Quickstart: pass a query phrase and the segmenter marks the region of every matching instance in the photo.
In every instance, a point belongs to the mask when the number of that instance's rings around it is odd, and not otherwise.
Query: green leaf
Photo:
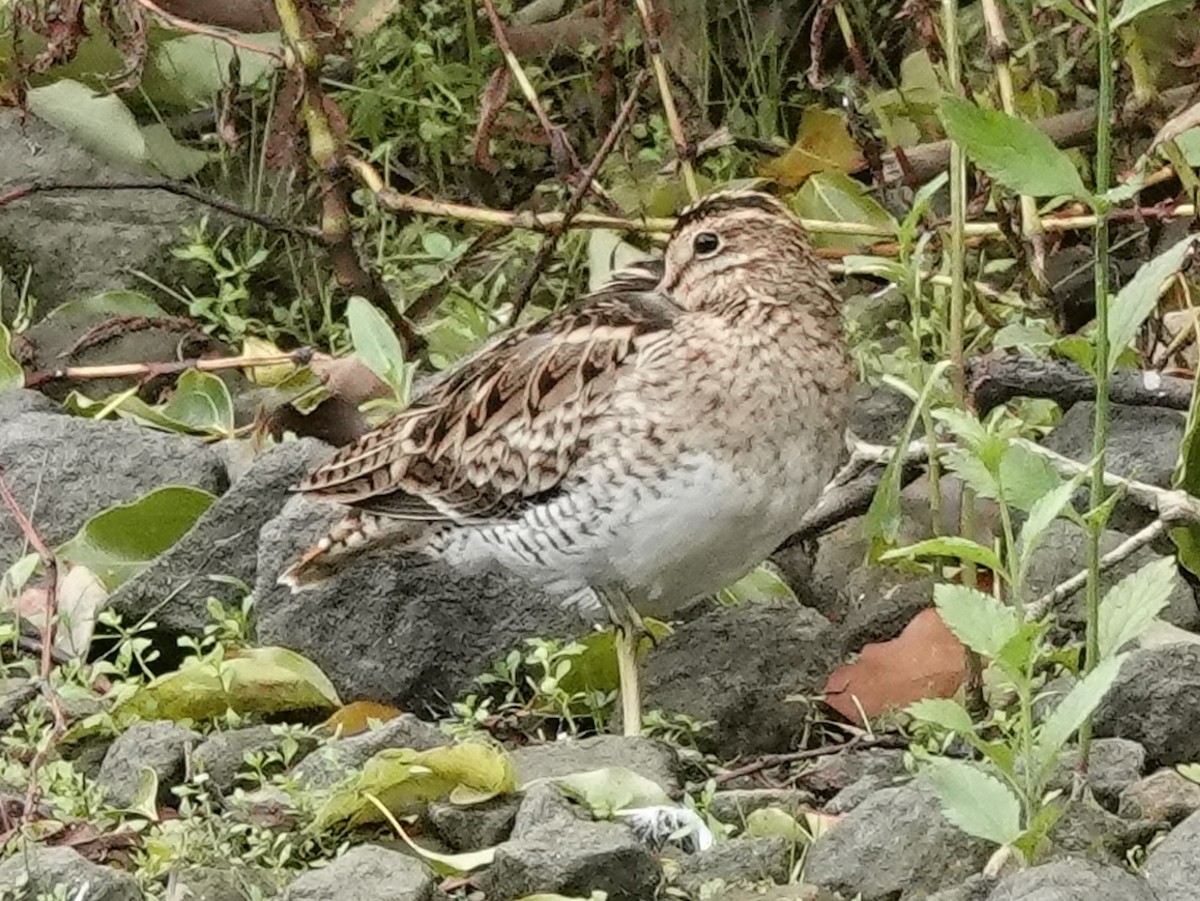
[[[770,603],[782,600],[799,603],[795,594],[787,583],[771,566],[760,565],[732,585],[721,590],[718,594],[719,601],[732,606],[757,603]]]
[[[21,388],[24,383],[24,374],[22,369],[11,352],[11,338],[6,326],[0,321],[0,391]]]
[[[1194,381],[1192,395],[1172,481],[1172,488],[1182,489],[1193,496],[1200,496],[1200,390],[1200,381]],[[1184,526],[1170,529],[1169,534],[1178,551],[1179,563],[1194,575],[1200,576],[1200,525],[1189,524]]]
[[[939,726],[954,733],[962,735],[973,734],[974,728],[970,714],[963,705],[953,699],[929,698],[912,703],[906,708],[906,712],[917,720]]]
[[[819,172],[808,178],[792,199],[792,207],[799,217],[869,226],[873,229],[898,230],[898,224],[892,215],[870,195],[869,190],[865,185],[842,172]],[[877,236],[814,234],[813,239],[815,246],[848,249],[853,249],[877,243],[882,239]]]
[[[1062,513],[1070,503],[1073,496],[1085,477],[1085,473],[1076,476],[1068,482],[1059,484],[1045,494],[1033,504],[1018,537],[1022,569],[1029,562],[1045,531]]]
[[[1045,775],[1056,762],[1059,754],[1070,738],[1085,722],[1104,698],[1116,677],[1125,655],[1117,655],[1103,660],[1089,673],[1082,678],[1062,699],[1040,729],[1034,745],[1035,764],[1040,774]]]
[[[981,498],[996,499],[1000,493],[1000,487],[995,477],[981,459],[968,449],[955,448],[943,455],[943,463],[946,470],[957,476]]]
[[[171,397],[161,411],[167,419],[179,423],[196,432],[229,434],[234,428],[234,405],[225,382],[214,374],[189,369],[180,377]]]
[[[908,447],[917,424],[941,378],[950,365],[950,361],[942,361],[933,367],[913,406],[896,445],[901,452],[894,455],[886,466],[867,513],[864,528],[864,536],[871,542],[872,556],[876,560],[881,550],[894,544],[898,534],[900,519],[900,484],[902,473],[902,452]]]
[[[1194,167],[1200,166],[1200,127],[1193,127],[1180,134],[1175,140],[1176,145],[1188,164]]]
[[[1089,201],[1091,197],[1073,163],[1044,132],[1026,121],[997,110],[983,109],[970,102],[947,94],[941,101],[940,111],[948,137],[962,146],[969,157],[990,176],[1016,193],[1040,197],[1067,195]]]
[[[458,877],[474,870],[489,866],[494,862],[495,848],[489,848],[471,852],[454,854],[439,853],[423,847],[414,842],[407,834],[398,821],[388,810],[386,806],[372,795],[368,793],[365,798],[381,812],[381,819],[386,819],[401,838],[418,856],[427,861],[436,872],[445,877]]]
[[[1190,763],[1186,764],[1178,764],[1175,768],[1178,773],[1188,780],[1196,783],[1200,783],[1200,763]]]
[[[1021,834],[1019,800],[1000,780],[963,761],[936,757],[932,766],[926,771],[938,794],[945,818],[969,835],[1003,845],[1013,844]]]
[[[79,300],[71,301],[58,307],[45,318],[51,321],[68,325],[94,325],[96,320],[108,318],[139,317],[153,318],[167,316],[161,306],[139,291],[113,290],[98,293]]]
[[[1115,29],[1130,23],[1139,16],[1158,7],[1176,0],[1123,0],[1119,11],[1111,20],[1110,27]]]
[[[659,784],[624,767],[610,767],[570,775],[552,780],[566,795],[584,805],[596,818],[605,819],[629,808],[671,804],[670,800]]]
[[[75,536],[57,549],[56,556],[62,561],[86,567],[99,576],[107,588],[113,590],[135,575],[188,532],[215,499],[211,493],[189,486],[167,486],[155,490],[134,501],[112,507],[92,517]]]
[[[932,556],[938,557],[945,556],[968,561],[987,567],[998,573],[1004,574],[1004,568],[997,554],[991,549],[969,539],[956,536],[941,536],[889,551],[880,556],[880,561],[885,562],[898,559],[913,559]]]
[[[1004,451],[1000,461],[1000,478],[1005,499],[1010,505],[1025,512],[1031,512],[1034,506],[1049,493],[1058,489],[1062,482],[1061,477],[1046,458],[1018,444],[1011,444]]]
[[[277,65],[268,54],[237,50],[226,41],[198,34],[188,34],[162,42],[150,54],[144,81],[148,94],[185,107],[210,104],[225,88],[234,54],[238,56],[241,88],[249,88]],[[248,38],[249,42],[282,53],[282,38],[275,32],[266,32]]]
[[[113,709],[118,722],[127,723],[137,719],[154,719],[203,721],[223,716],[230,710],[240,714],[273,714],[290,711],[326,710],[342,706],[336,690],[317,666],[296,652],[280,647],[238,649],[223,660],[188,658],[177,670],[160,676],[138,689],[136,693]]]
[[[404,360],[403,348],[385,316],[365,298],[355,295],[349,299],[347,311],[350,332],[355,351],[372,371],[398,394],[402,394],[404,381],[401,370]]]
[[[794,842],[802,842],[806,840],[807,834],[803,826],[792,816],[778,806],[768,806],[751,812],[746,819],[745,834],[754,837],[781,837]]]
[[[167,127],[158,122],[141,128],[146,150],[147,161],[167,178],[182,180],[190,178],[200,172],[216,155],[189,147],[178,142]]]
[[[1098,629],[1099,649],[1101,659],[1115,655],[1121,648],[1141,635],[1167,606],[1177,578],[1176,562],[1168,556],[1153,560],[1121,580],[1110,589],[1100,604]]]
[[[30,89],[27,95],[29,109],[39,118],[68,135],[84,148],[118,166],[135,172],[142,171],[147,158],[147,149],[143,134],[133,115],[120,98],[112,94],[98,93],[81,83],[70,79],[60,79],[43,86]]]
[[[509,756],[499,747],[472,741],[420,751],[406,748],[387,748],[374,755],[346,787],[330,796],[317,814],[316,823],[323,829],[338,824],[354,827],[382,821],[384,817],[368,796],[374,797],[395,816],[406,816],[422,812],[432,801],[445,798],[462,805],[478,803],[516,789],[515,770]]]
[[[1000,654],[1006,643],[1018,633],[1020,622],[1016,611],[1002,604],[994,598],[975,589],[955,584],[937,584],[934,590],[935,603],[945,624],[963,643],[983,656],[994,658]]]
[[[1053,800],[1048,803],[1044,803],[1035,813],[1031,822],[1021,837],[1014,843],[1014,847],[1023,854],[1026,860],[1035,860],[1040,856],[1039,852],[1050,832],[1064,813],[1067,805],[1060,800]]]
[[[995,664],[1011,679],[1015,682],[1025,679],[1030,662],[1037,658],[1037,645],[1049,625],[1037,622],[1021,622],[1015,634],[1005,643],[994,659]]]
[[[1133,340],[1142,324],[1157,306],[1158,300],[1166,282],[1177,274],[1184,264],[1195,244],[1197,235],[1189,235],[1158,256],[1141,266],[1134,276],[1111,301],[1108,318],[1110,345],[1108,364],[1108,372],[1116,370],[1119,357]]]

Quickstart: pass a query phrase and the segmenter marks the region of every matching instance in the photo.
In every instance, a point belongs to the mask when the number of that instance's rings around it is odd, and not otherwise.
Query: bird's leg
[[[641,698],[639,673],[637,657],[642,637],[648,633],[640,616],[624,591],[608,589],[596,592],[607,609],[611,620],[615,627],[614,644],[617,657],[624,733],[627,737],[641,735]]]

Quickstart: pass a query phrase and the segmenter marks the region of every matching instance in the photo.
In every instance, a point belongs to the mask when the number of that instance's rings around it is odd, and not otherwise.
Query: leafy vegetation
[[[84,3],[81,23],[47,17],[39,4],[19,0],[0,8],[0,91],[107,162],[225,201],[181,231],[171,255],[190,275],[172,282],[139,272],[139,290],[68,299],[42,321],[96,341],[175,317],[233,358],[213,372],[157,360],[119,392],[93,392],[83,375],[62,402],[68,412],[221,442],[253,435],[260,445],[292,439],[326,400],[342,398],[369,423],[405,407],[417,377],[450,366],[506,325],[539,317],[600,283],[623,262],[653,254],[668,218],[698,189],[765,184],[808,221],[819,252],[846,281],[847,326],[861,381],[903,394],[911,403],[862,525],[872,563],[934,576],[937,614],[982,671],[963,697],[927,697],[904,705],[896,720],[955,826],[1036,862],[1066,801],[1051,789],[1064,751],[1077,736],[1086,762],[1091,716],[1115,679],[1126,652],[1165,607],[1180,566],[1200,575],[1200,521],[1158,513],[1177,549],[1101,592],[1100,540],[1118,498],[1105,484],[1110,381],[1130,368],[1195,368],[1194,236],[1172,229],[1176,217],[1193,216],[1200,148],[1195,101],[1173,118],[1154,102],[1184,83],[1200,37],[1181,0],[946,4],[897,11],[899,4],[707,3],[703,20],[662,2],[661,40],[648,40],[636,18],[574,34],[570,8],[535,22],[540,4],[497,4],[511,50],[504,51],[476,3],[359,1],[328,5],[337,28],[292,23],[264,35],[169,27],[135,4]],[[286,649],[254,645],[252,598],[235,611],[213,602],[209,629],[180,641],[165,672],[153,620],[125,624],[104,607],[110,594],[187,533],[214,498],[192,488],[166,486],[94,517],[67,543],[8,562],[0,588],[0,674],[18,702],[4,705],[0,783],[29,790],[3,840],[73,841],[81,830],[123,848],[145,891],[158,896],[181,866],[253,864],[268,880],[245,891],[256,898],[366,836],[390,835],[413,846],[440,874],[458,876],[489,864],[491,850],[455,856],[426,847],[414,824],[433,801],[475,805],[518,787],[504,744],[607,730],[617,683],[610,632],[566,642],[532,638],[478,678],[475,693],[451,702],[443,747],[385,749],[329,787],[296,778],[302,746],[396,711],[355,712],[314,663]],[[86,770],[87,748],[156,718],[212,733],[271,723],[279,742],[247,756],[236,789],[223,795],[202,769],[167,787],[146,773],[133,804],[114,806]],[[1059,421],[1053,398],[1024,397],[975,414],[962,364],[993,351],[1080,367],[1095,384],[1094,450],[1087,466],[1065,473],[1031,444]],[[1040,541],[1059,518],[1089,534],[1087,628],[1071,635],[1027,581]],[[0,391],[54,380],[28,363],[27,336],[53,298],[37,296],[35,273],[5,271],[0,279]],[[552,229],[553,253],[533,214],[562,209],[639,73],[665,60],[673,76],[637,98],[634,117],[598,170],[588,208],[609,216],[602,227]],[[630,772],[599,771],[558,782],[598,818],[665,801],[656,786]],[[684,748],[696,779],[683,806],[705,813],[723,762],[695,750],[710,725],[676,711],[651,711],[647,730]],[[901,489],[917,435],[927,456],[930,535],[909,543]],[[726,605],[798,602],[777,570],[763,566],[718,597]],[[830,824],[767,807],[743,824],[750,835],[784,835],[803,847]],[[1049,275],[1054,263],[1082,249],[1091,286],[1080,322]],[[1174,483],[1200,494],[1197,401],[1193,398]],[[1064,140],[1036,120],[1088,108],[1095,125]],[[1161,339],[1165,312],[1190,313],[1190,340]],[[995,512],[996,535],[978,529],[979,511]],[[200,138],[179,123],[207,113]],[[948,163],[930,149],[942,137],[953,145]],[[814,745],[825,735],[814,714],[805,735]],[[943,485],[962,486],[954,518]],[[1065,675],[1074,686],[1058,697],[1047,686]],[[51,558],[57,567],[55,605],[46,586]],[[1153,118],[1152,135],[1124,120]],[[537,42],[557,26],[554,49]]]

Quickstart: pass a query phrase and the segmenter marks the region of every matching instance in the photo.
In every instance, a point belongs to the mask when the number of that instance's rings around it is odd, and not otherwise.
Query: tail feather
[[[407,553],[417,551],[426,528],[414,529],[414,523],[386,519],[355,509],[341,519],[314,545],[283,571],[277,579],[277,584],[289,587],[293,594],[316,587],[334,576],[356,557],[366,551],[385,546],[395,546],[399,551]]]

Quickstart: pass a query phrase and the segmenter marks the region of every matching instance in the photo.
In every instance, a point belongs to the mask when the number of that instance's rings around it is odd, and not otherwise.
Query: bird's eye
[[[716,253],[720,249],[721,243],[719,238],[716,234],[709,232],[702,232],[695,237],[693,246],[696,254],[702,257],[710,256]]]

